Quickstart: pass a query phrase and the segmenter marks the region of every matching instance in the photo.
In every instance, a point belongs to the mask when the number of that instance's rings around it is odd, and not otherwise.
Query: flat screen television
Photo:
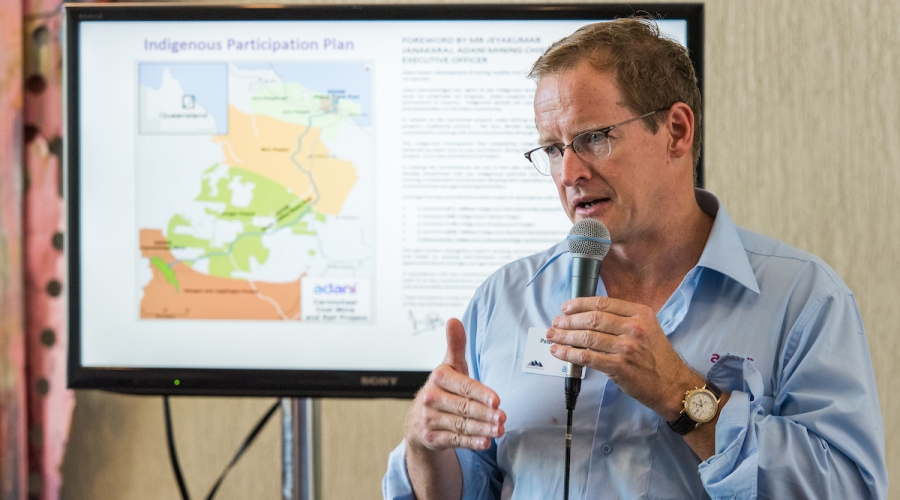
[[[532,105],[535,83],[525,77],[532,63],[549,45],[587,23],[645,11],[658,18],[661,30],[688,47],[702,78],[703,5],[496,5],[258,6],[72,4],[65,7],[67,257],[69,278],[69,387],[151,394],[265,395],[308,397],[411,397],[444,356],[446,319],[461,316],[476,286],[502,264],[549,247],[564,238],[571,225],[561,209],[551,180],[535,172],[522,153],[537,144]]]

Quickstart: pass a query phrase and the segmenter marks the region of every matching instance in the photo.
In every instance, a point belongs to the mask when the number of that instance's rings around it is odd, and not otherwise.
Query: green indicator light
[[[180,384],[180,380],[175,378],[174,383],[175,386],[179,386]]]

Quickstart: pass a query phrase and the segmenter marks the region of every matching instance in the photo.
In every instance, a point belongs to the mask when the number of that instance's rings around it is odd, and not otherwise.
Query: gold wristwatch
[[[702,388],[696,388],[686,391],[683,402],[684,406],[678,418],[672,422],[668,422],[669,427],[674,431],[680,435],[686,434],[700,425],[704,423],[712,421],[718,413],[718,409],[721,398],[721,390],[708,381]]]

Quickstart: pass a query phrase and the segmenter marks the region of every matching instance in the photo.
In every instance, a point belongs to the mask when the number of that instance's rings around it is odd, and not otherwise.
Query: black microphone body
[[[579,256],[574,256],[572,260],[571,279],[570,283],[571,291],[571,299],[583,297],[591,297],[595,296],[599,280],[599,275],[601,259],[595,257]]]
[[[570,299],[595,296],[599,278],[600,265],[602,257],[582,255],[575,255],[572,261],[570,283],[571,290]],[[569,362],[566,365],[566,379],[565,383],[566,405],[567,409],[574,409],[580,389],[583,372],[583,366]]]

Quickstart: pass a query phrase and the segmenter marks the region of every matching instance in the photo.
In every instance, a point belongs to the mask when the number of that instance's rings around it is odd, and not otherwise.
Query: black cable
[[[220,475],[205,500],[212,500],[215,494],[226,476],[242,455],[249,447],[268,421],[279,407],[281,402],[276,402],[259,421],[244,441],[230,462]],[[163,396],[167,440],[170,458],[179,488],[183,500],[190,500],[189,496],[179,463],[175,446],[171,420],[171,414],[168,396]]]
[[[182,500],[190,500],[186,485],[182,473],[177,456],[172,428],[170,406],[168,396],[163,396],[165,421],[167,441],[170,459],[181,494]]]
[[[571,452],[572,430],[573,414],[581,388],[581,379],[574,377],[565,377],[565,400],[567,412],[566,445],[565,464],[564,487],[564,500],[568,500],[570,484]]]
[[[564,500],[568,500],[569,494],[571,455],[571,438],[573,414],[573,410],[569,408],[567,418],[566,445],[565,460]]]
[[[241,456],[249,447],[271,417],[280,406],[280,402],[276,402],[268,411],[257,424],[245,440],[229,464],[221,474],[205,500],[212,500],[216,492],[227,474],[236,463]]]

